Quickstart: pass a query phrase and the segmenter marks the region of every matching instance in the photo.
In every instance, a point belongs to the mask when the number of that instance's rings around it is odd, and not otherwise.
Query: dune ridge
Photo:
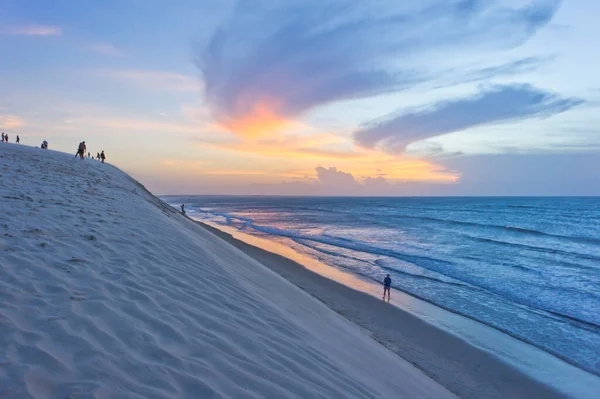
[[[115,167],[88,159],[81,161],[68,154],[3,143],[0,147],[0,316],[0,398],[202,398],[215,397],[258,398],[375,398],[382,397],[437,398],[454,397],[445,388],[381,345],[362,330],[236,248],[192,222],[146,191],[140,184]]]

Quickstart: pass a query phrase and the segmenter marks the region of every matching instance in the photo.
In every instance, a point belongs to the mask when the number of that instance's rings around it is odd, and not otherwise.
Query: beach
[[[256,398],[364,398],[395,397],[418,398],[503,398],[560,397],[593,398],[600,387],[598,378],[534,348],[527,349],[485,325],[463,324],[470,338],[435,324],[444,314],[416,314],[401,307],[422,306],[421,301],[394,289],[390,305],[378,298],[379,286],[331,268],[329,276],[318,264],[312,266],[290,253],[266,250],[185,215],[147,191],[141,184],[111,165],[58,152],[6,144],[0,147],[0,167],[6,175],[0,186],[0,326],[0,398],[59,398],[66,397],[129,398],[243,397]],[[477,334],[497,340],[507,356],[499,356],[477,342]],[[507,361],[528,352],[538,375]],[[550,371],[562,375],[554,381],[538,377]]]
[[[594,224],[597,220],[591,198],[389,198],[360,198],[193,196],[168,196],[162,198],[175,207],[185,202],[188,216],[243,250],[353,322],[368,330],[373,337],[463,397],[517,397],[534,395],[528,389],[548,390],[543,395],[564,395],[570,397],[595,398],[600,390],[600,378],[585,369],[595,370],[598,352],[596,328],[576,319],[588,317],[594,324],[593,306],[583,305],[593,297],[593,283],[585,285],[585,281],[594,279]],[[392,273],[394,286],[391,305],[381,308],[382,280],[385,272]],[[532,297],[531,292],[542,292],[547,291],[528,307],[514,299]],[[481,282],[463,277],[465,263]],[[586,214],[588,219],[575,228],[571,228],[578,214]],[[452,269],[434,272],[436,265],[451,265]],[[561,305],[564,318],[551,309]],[[427,243],[431,235],[440,243]],[[494,241],[485,237],[490,234],[496,235]],[[383,215],[378,220],[371,215]]]
[[[233,234],[237,237],[260,247],[293,259],[304,265],[316,261],[313,271],[334,270],[346,272],[325,276],[354,288],[358,287],[345,281],[350,274],[380,287],[387,274],[391,275],[392,288],[452,313],[477,322],[528,344],[600,377],[600,314],[594,310],[600,308],[600,240],[600,215],[597,198],[571,197],[389,197],[340,197],[189,196],[180,198],[164,197],[169,202],[186,203],[189,217]]]
[[[579,370],[557,359],[542,359],[546,361],[561,363],[562,372],[580,379],[575,385],[564,392],[534,378],[486,350],[478,347],[395,306],[386,303],[380,299],[337,282],[305,267],[301,264],[281,255],[273,253],[235,238],[230,234],[203,223],[199,224],[228,242],[324,303],[339,314],[367,330],[373,338],[392,351],[424,371],[460,397],[469,398],[525,398],[542,397],[547,398],[570,397],[594,398],[600,387],[600,381],[594,376]]]
[[[527,0],[511,1],[461,0],[392,1],[319,0],[143,1],[42,1],[0,0],[1,93],[0,102],[0,399],[489,399],[600,399],[600,137],[597,133],[600,75],[592,41],[599,29],[600,1]]]
[[[372,338],[370,334],[227,242],[187,218],[145,190],[143,186],[113,166],[86,159],[74,159],[72,154],[6,144],[0,146],[0,169],[4,174],[0,188],[0,320],[0,396],[6,398],[178,398],[201,397],[271,398],[377,398],[381,397],[450,398],[456,395]]]

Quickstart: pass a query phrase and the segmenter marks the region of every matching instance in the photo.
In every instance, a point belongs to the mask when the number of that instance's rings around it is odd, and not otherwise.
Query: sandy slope
[[[105,398],[304,397],[342,398],[361,397],[445,398],[451,396],[445,389],[370,338],[367,334],[245,254],[170,209],[118,169],[92,160],[79,161],[67,154],[2,144],[0,155],[0,398]]]

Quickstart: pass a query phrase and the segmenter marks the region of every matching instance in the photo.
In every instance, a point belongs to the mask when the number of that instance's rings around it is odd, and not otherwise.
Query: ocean
[[[481,198],[377,198],[192,196],[167,198],[172,204],[185,202],[189,216],[216,226],[229,226],[245,233],[277,241],[333,267],[379,282],[389,273],[394,288],[453,312],[485,324],[537,347],[590,372],[600,376],[600,198]]]

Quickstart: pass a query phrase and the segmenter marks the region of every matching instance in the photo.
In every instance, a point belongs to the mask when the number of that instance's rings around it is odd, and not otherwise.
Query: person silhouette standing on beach
[[[106,158],[104,151],[105,150],[102,150],[100,156],[102,164],[103,162],[104,164],[104,162]]]
[[[180,205],[182,214],[185,214],[185,204],[182,204]]]
[[[17,135],[16,140],[16,144],[20,144],[20,139],[19,135]]]
[[[383,299],[385,302],[386,291],[389,299],[386,301],[390,302],[390,297],[391,285],[392,279],[391,279],[389,274],[388,273],[384,280],[384,286]]]
[[[2,138],[2,142],[6,141],[5,140],[5,134],[3,131],[1,136]]]

